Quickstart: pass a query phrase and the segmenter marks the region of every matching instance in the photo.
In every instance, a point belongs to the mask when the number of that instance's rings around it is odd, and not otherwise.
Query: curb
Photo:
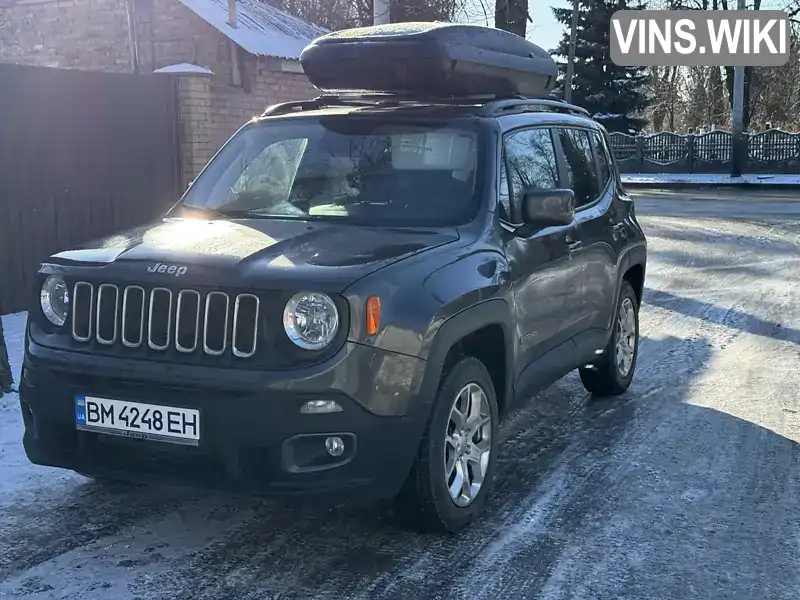
[[[783,190],[790,189],[800,191],[800,184],[796,183],[769,183],[747,182],[728,183],[692,182],[629,182],[622,179],[623,186],[627,188],[652,189],[725,189],[749,188],[755,190],[765,190],[774,189]]]

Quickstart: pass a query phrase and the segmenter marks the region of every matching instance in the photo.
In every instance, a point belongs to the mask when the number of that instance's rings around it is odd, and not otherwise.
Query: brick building
[[[184,181],[190,181],[214,153],[237,128],[272,103],[314,97],[316,92],[302,72],[298,60],[303,47],[326,30],[302,21],[259,0],[0,0],[0,62],[73,69],[136,73],[168,72],[177,79],[180,108]]]

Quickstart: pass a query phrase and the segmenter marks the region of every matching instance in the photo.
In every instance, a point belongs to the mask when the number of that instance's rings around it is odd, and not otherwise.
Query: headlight
[[[327,294],[312,292],[303,292],[294,295],[287,303],[283,315],[283,323],[286,334],[297,346],[309,350],[317,350],[325,347],[331,343],[335,337],[339,326],[339,317],[337,308],[331,298]]]
[[[44,283],[40,293],[40,304],[43,312],[47,319],[53,324],[57,326],[62,326],[66,321],[69,308],[69,291],[65,282],[60,276],[49,276]]]

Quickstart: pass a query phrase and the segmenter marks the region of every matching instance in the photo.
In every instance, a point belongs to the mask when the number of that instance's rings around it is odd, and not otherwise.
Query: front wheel
[[[579,373],[584,387],[593,395],[602,397],[623,394],[631,384],[634,375],[638,353],[639,329],[639,306],[636,295],[630,283],[623,279],[615,313],[613,331],[608,343],[599,360],[593,365],[579,368]]]
[[[398,512],[409,522],[424,530],[455,533],[469,525],[482,509],[485,504],[493,478],[496,461],[498,429],[498,410],[494,387],[486,367],[477,358],[465,357],[460,360],[446,373],[434,403],[431,416],[420,444],[417,459],[397,499]]]

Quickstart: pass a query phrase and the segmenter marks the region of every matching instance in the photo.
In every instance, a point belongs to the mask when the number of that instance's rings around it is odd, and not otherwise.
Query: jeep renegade
[[[624,393],[634,376],[638,344],[638,314],[645,279],[646,241],[611,154],[606,131],[583,110],[559,101],[515,98],[486,101],[419,102],[365,95],[323,95],[315,100],[274,106],[236,132],[172,208],[160,221],[54,255],[40,267],[28,323],[20,395],[26,455],[35,464],[71,469],[91,477],[192,484],[256,494],[317,496],[329,501],[396,496],[398,509],[425,527],[454,532],[468,524],[486,502],[497,464],[500,421],[513,405],[577,368],[585,387],[597,397]]]

